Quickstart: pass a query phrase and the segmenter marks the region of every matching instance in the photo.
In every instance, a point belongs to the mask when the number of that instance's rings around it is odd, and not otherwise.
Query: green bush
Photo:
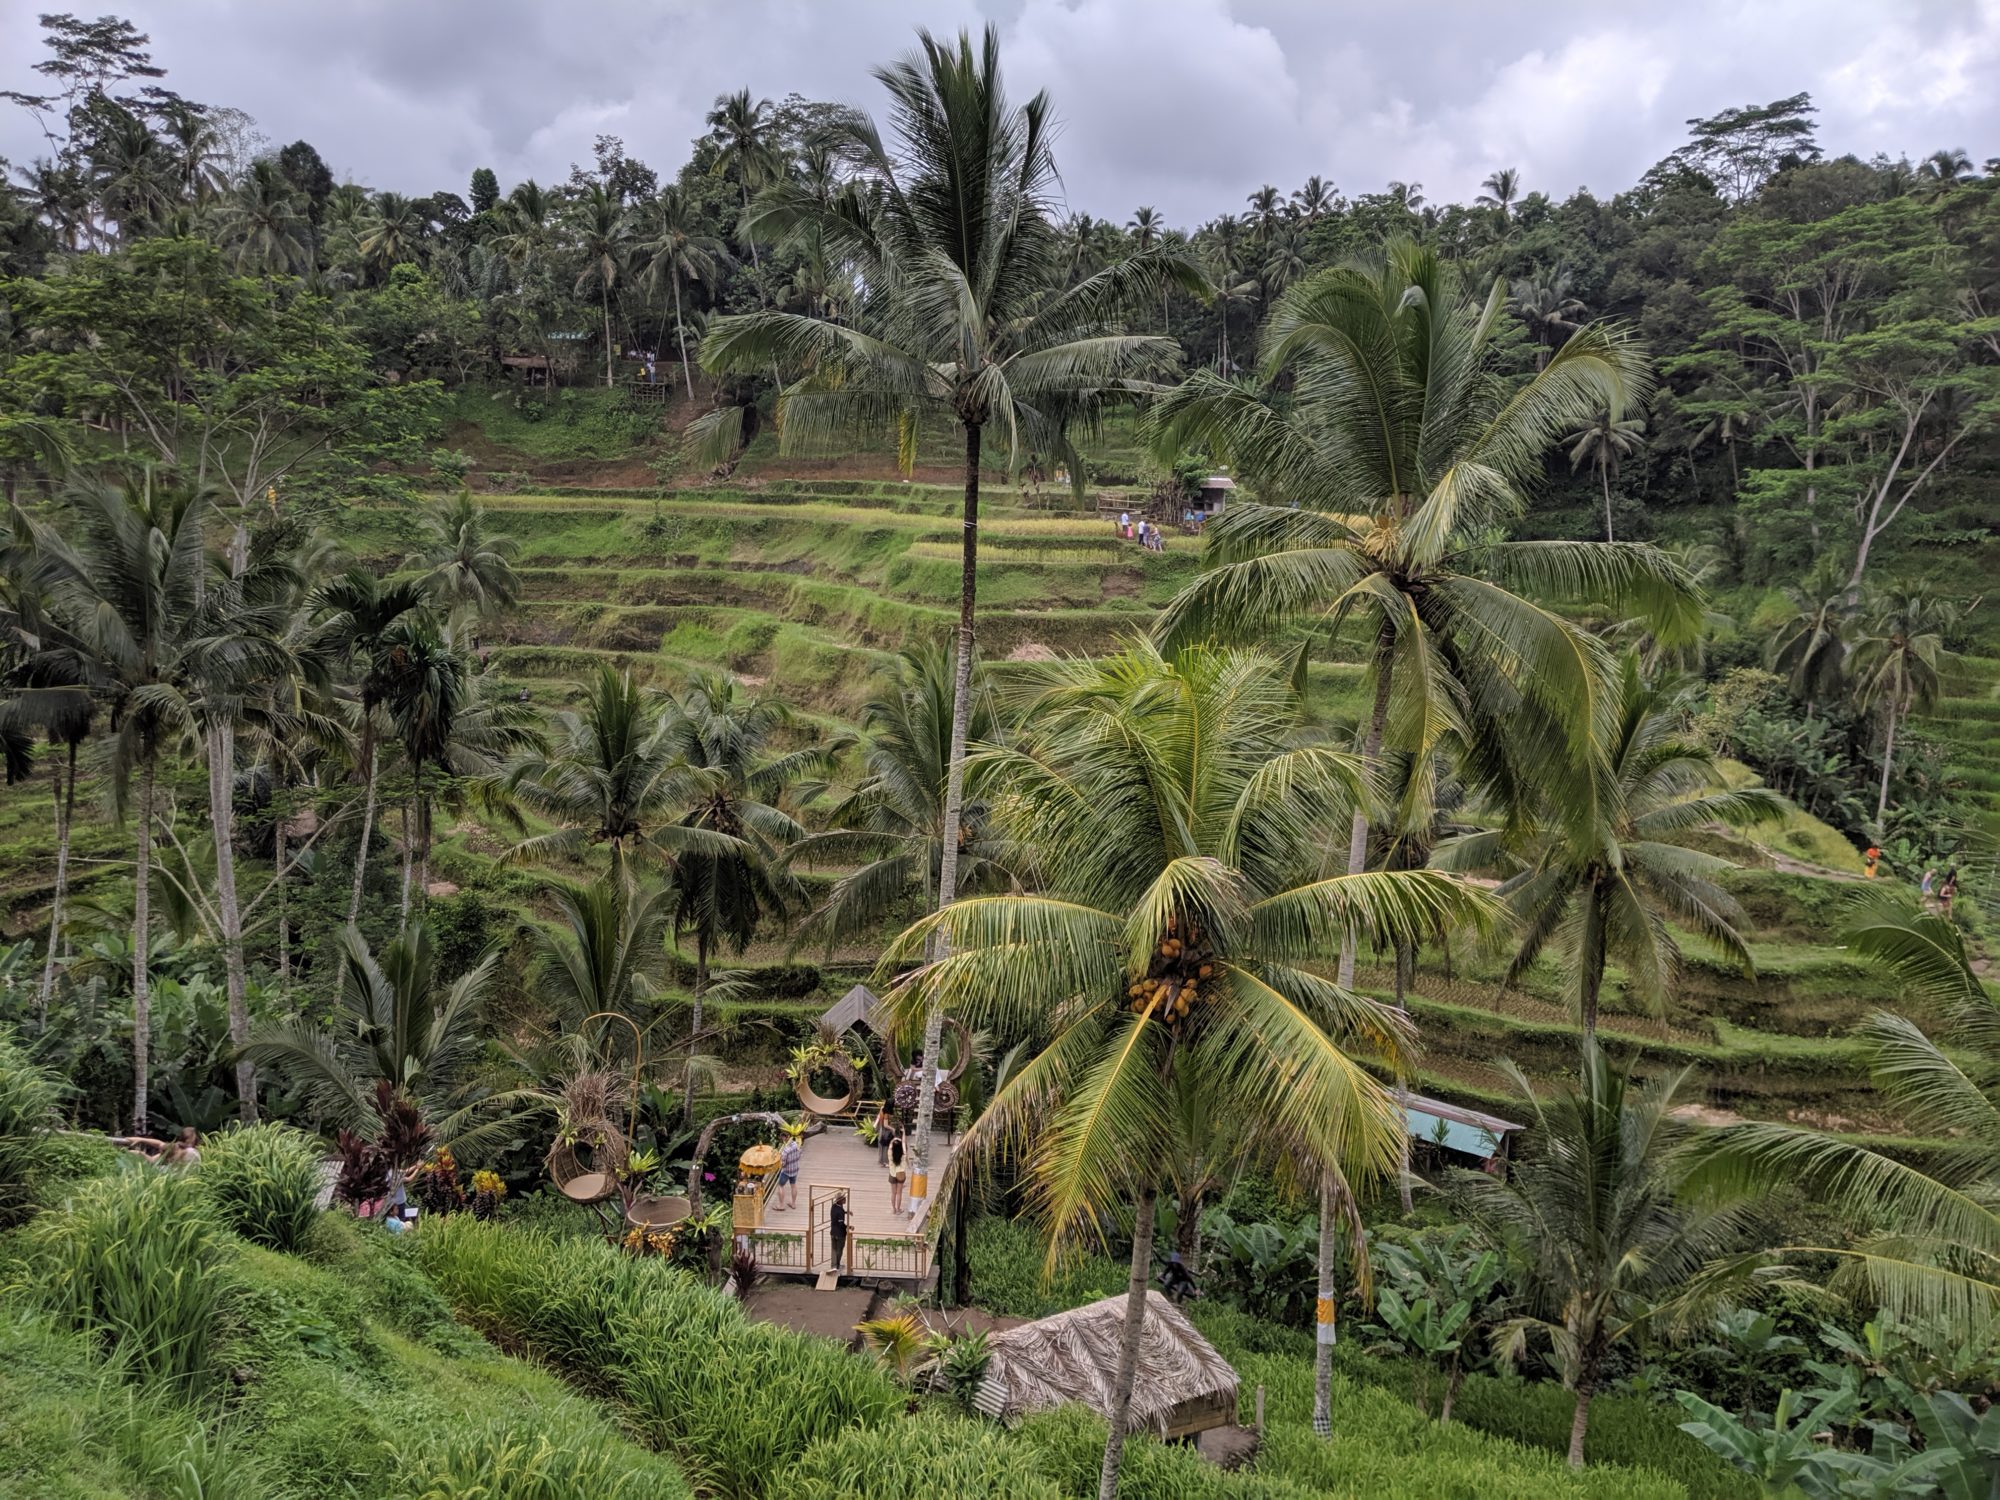
[[[32,1062],[10,1036],[0,1032],[0,1228],[22,1221],[33,1211],[40,1187],[55,1173],[60,1153],[53,1131],[59,1120],[57,1108],[66,1087],[53,1072]]]
[[[221,1270],[226,1241],[199,1186],[189,1176],[137,1164],[117,1175],[93,1181],[77,1195],[36,1219],[27,1229],[31,1286],[66,1324],[96,1336],[104,1351],[141,1380],[191,1387],[204,1377],[226,1283]]]
[[[792,1500],[855,1500],[859,1497],[905,1497],[909,1500],[1061,1500],[1065,1492],[1050,1480],[1024,1471],[1022,1449],[990,1425],[923,1415],[883,1432],[856,1428],[815,1443],[770,1486],[770,1493]]]
[[[213,1135],[204,1142],[196,1178],[224,1223],[252,1242],[287,1252],[299,1249],[318,1216],[317,1201],[322,1188],[324,1148],[310,1136],[283,1124],[267,1123]]]
[[[773,1478],[816,1442],[855,1428],[879,1428],[903,1408],[905,1397],[891,1381],[832,1342],[749,1322],[736,1301],[657,1260],[632,1260],[602,1245],[455,1216],[428,1222],[414,1238],[420,1262],[464,1316],[621,1399],[647,1440],[674,1453],[701,1489],[726,1497],[765,1496]]]
[[[1120,1465],[1119,1494],[1122,1500],[1308,1500],[1319,1493],[1262,1471],[1225,1475],[1187,1448],[1163,1445],[1147,1436],[1136,1436],[1127,1442]],[[1097,1492],[1107,1424],[1093,1413],[1077,1407],[1064,1407],[1029,1417],[1016,1430],[1015,1439],[1033,1455],[1034,1466],[1066,1495],[1089,1495]]]
[[[605,1445],[601,1426],[543,1421],[538,1428],[525,1429],[516,1422],[502,1420],[469,1429],[453,1426],[426,1444],[390,1445],[391,1465],[403,1493],[426,1500],[568,1500],[585,1495],[595,1500],[663,1500],[683,1489],[661,1490],[661,1465],[640,1452]]]
[[[990,1215],[976,1222],[968,1238],[974,1296],[980,1306],[1000,1315],[1039,1318],[1126,1290],[1130,1270],[1124,1261],[1103,1255],[1088,1255],[1059,1263],[1051,1275],[1044,1275],[1046,1244],[1031,1225]]]

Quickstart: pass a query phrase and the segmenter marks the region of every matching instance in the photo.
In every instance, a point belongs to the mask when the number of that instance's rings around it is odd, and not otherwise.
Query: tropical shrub
[[[887,1376],[850,1356],[835,1343],[749,1322],[735,1300],[654,1257],[632,1258],[590,1241],[561,1241],[545,1233],[455,1216],[425,1225],[415,1240],[419,1261],[462,1314],[621,1399],[644,1437],[678,1457],[697,1486],[723,1497],[747,1497],[768,1494],[771,1479],[818,1441],[854,1428],[880,1428],[902,1409],[906,1397]]]
[[[605,1445],[601,1428],[546,1422],[525,1431],[517,1421],[495,1420],[469,1429],[457,1424],[441,1424],[441,1431],[426,1442],[390,1446],[391,1466],[416,1500],[564,1500],[587,1495],[599,1500],[661,1500],[659,1465],[643,1462],[643,1455]]]
[[[1060,1500],[1066,1492],[1050,1480],[1027,1470],[1020,1447],[988,1424],[923,1415],[884,1432],[852,1429],[815,1443],[769,1487],[769,1493],[793,1500],[855,1500],[859,1497],[906,1497],[910,1500]]]
[[[55,1073],[33,1062],[10,1037],[0,1033],[0,1228],[18,1222],[32,1212],[38,1187],[53,1174],[59,1155],[52,1131],[58,1121],[57,1108],[66,1087]]]
[[[204,1143],[196,1178],[223,1223],[250,1241],[282,1251],[296,1251],[303,1243],[318,1214],[317,1202],[323,1187],[324,1149],[312,1137],[283,1124],[267,1123],[210,1136]]]
[[[1203,1214],[1204,1257],[1202,1271],[1208,1291],[1257,1318],[1295,1327],[1307,1327],[1313,1310],[1317,1283],[1317,1221],[1304,1218],[1288,1224],[1267,1222],[1239,1223],[1220,1207]]]
[[[27,1229],[32,1287],[64,1324],[95,1335],[105,1353],[120,1361],[140,1380],[192,1387],[204,1377],[226,1283],[221,1268],[226,1240],[199,1185],[187,1176],[136,1165],[38,1217]]]

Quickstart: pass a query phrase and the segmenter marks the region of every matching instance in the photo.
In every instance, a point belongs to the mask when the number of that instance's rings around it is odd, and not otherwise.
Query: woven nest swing
[[[547,1166],[553,1183],[568,1200],[584,1205],[595,1205],[618,1193],[617,1166],[625,1161],[629,1152],[625,1136],[613,1125],[601,1120],[578,1125],[566,1138],[559,1136],[550,1149]]]

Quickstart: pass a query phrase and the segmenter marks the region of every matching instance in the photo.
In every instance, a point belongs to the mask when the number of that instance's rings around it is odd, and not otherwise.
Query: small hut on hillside
[[[1081,1404],[1109,1419],[1127,1301],[1121,1294],[991,1336],[991,1361],[973,1402],[977,1411],[1007,1423],[1062,1404]],[[1148,1430],[1164,1438],[1186,1437],[1236,1421],[1239,1376],[1175,1305],[1159,1292],[1149,1290],[1127,1430]]]

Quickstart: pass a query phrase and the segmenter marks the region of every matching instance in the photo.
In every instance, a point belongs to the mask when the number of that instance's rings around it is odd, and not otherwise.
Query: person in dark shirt
[[[836,1272],[841,1271],[848,1230],[848,1214],[845,1194],[834,1198],[830,1216],[833,1266]]]

